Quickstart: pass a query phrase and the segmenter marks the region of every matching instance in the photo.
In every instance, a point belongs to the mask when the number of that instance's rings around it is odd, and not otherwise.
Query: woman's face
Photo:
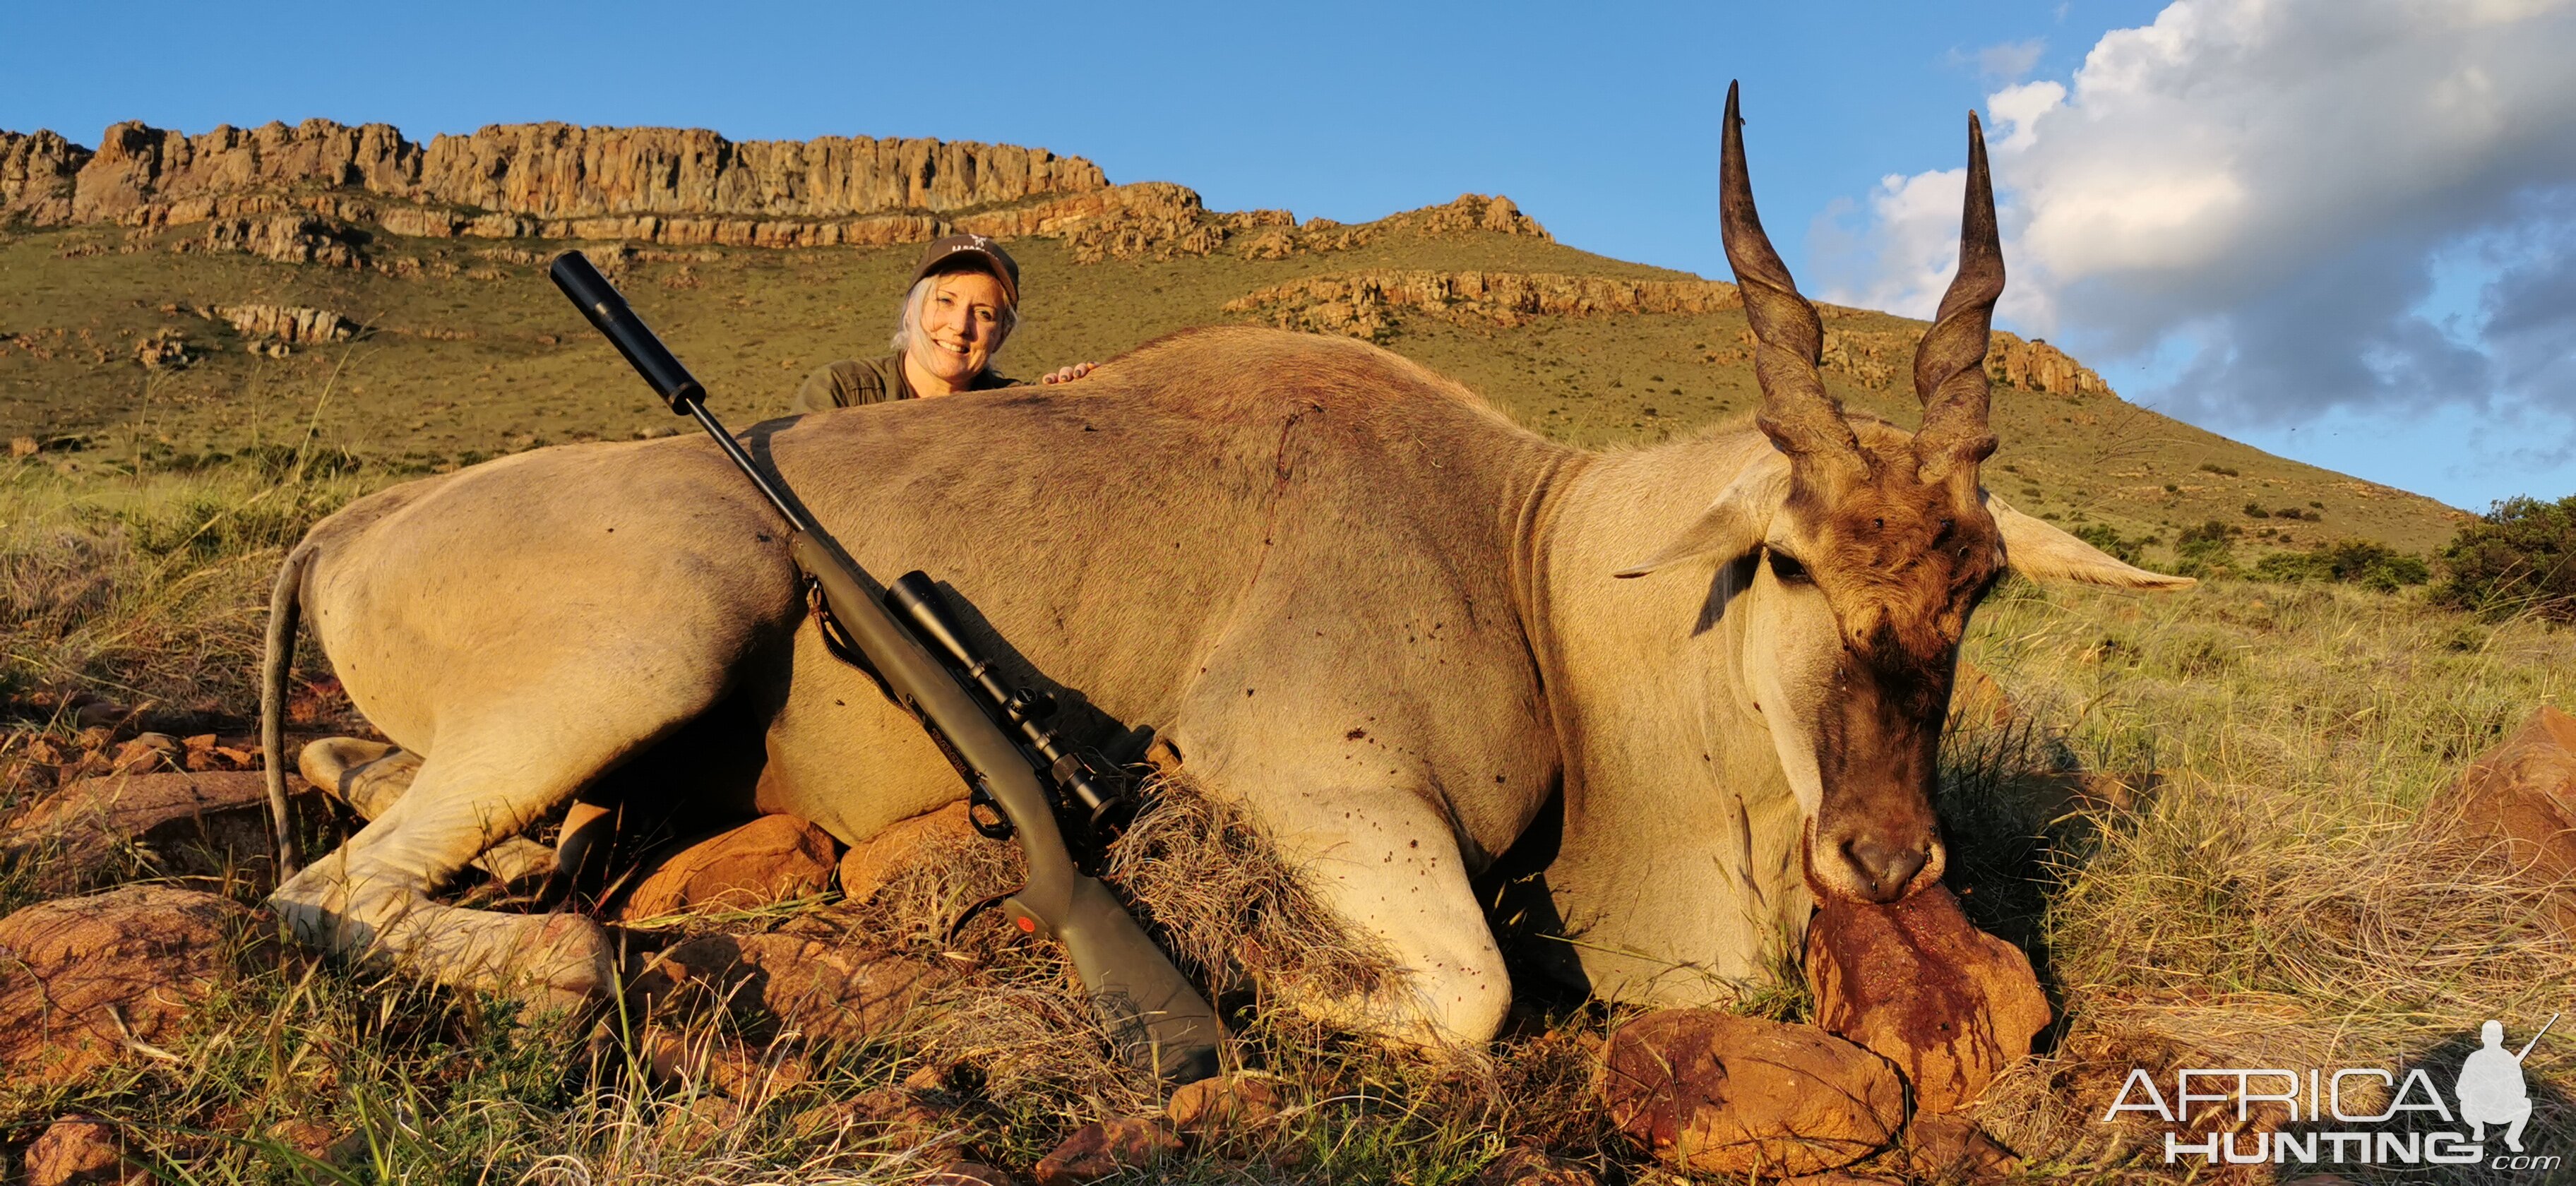
[[[962,271],[935,275],[907,351],[922,369],[960,386],[982,372],[1001,343],[1004,293],[998,280],[981,271]]]

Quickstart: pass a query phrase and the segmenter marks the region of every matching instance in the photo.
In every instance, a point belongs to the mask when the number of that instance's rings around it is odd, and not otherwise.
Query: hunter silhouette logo
[[[2145,1068],[2134,1068],[2098,1122],[2113,1123],[2124,1113],[2143,1113],[2175,1125],[2210,1119],[2214,1110],[2232,1111],[2237,1125],[2231,1131],[2165,1132],[2164,1159],[2170,1165],[2196,1156],[2212,1166],[2269,1163],[2399,1165],[2481,1164],[2500,1170],[2558,1170],[2564,1165],[2563,1154],[2529,1154],[2521,1141],[2534,1111],[2523,1063],[2561,1016],[2555,1013],[2517,1050],[2505,1046],[2503,1022],[2489,1019],[2480,1028],[2481,1045],[2464,1059],[2452,1088],[2457,1111],[2445,1100],[2429,1067],[2312,1069],[2260,1068],[2197,1068],[2177,1070],[2168,1096]],[[2488,1128],[2501,1127],[2501,1151],[2486,1144]],[[2256,1106],[2269,1104],[2270,1124],[2254,1123]]]
[[[2498,1020],[2486,1020],[2481,1029],[2482,1048],[2467,1056],[2455,1085],[2461,1120],[2471,1125],[2471,1140],[2483,1141],[2486,1125],[2505,1125],[2504,1143],[2514,1153],[2524,1152],[2520,1138],[2533,1110],[2522,1069],[2523,1061],[2560,1015],[2555,1015],[2517,1052],[2503,1050],[2504,1025]]]

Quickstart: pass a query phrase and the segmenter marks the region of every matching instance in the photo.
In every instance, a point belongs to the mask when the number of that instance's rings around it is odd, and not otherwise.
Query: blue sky
[[[2439,33],[2345,18],[2362,0],[2287,0],[2249,23],[2242,0],[1995,2],[1959,4],[1125,6],[1098,10],[1002,3],[967,7],[462,4],[290,14],[268,6],[17,5],[0,46],[0,128],[51,127],[85,144],[119,118],[194,130],[311,117],[393,123],[414,137],[524,120],[705,126],[736,138],[912,134],[1036,145],[1095,159],[1115,181],[1172,180],[1197,188],[1214,208],[1274,207],[1356,221],[1473,192],[1509,194],[1568,244],[1723,278],[1714,214],[1717,118],[1728,78],[1744,80],[1750,154],[1767,221],[1808,291],[1922,314],[1925,234],[1911,213],[1940,206],[1942,177],[1960,163],[1965,112],[2004,100],[2031,132],[2026,152],[1999,161],[2016,282],[2008,322],[2074,348],[2126,394],[2275,450],[2475,508],[2506,494],[2576,492],[2576,420],[2568,420],[2560,321],[2496,305],[2554,295],[2569,235],[2556,146],[2501,136],[2492,155],[2533,166],[2444,158],[2460,183],[2340,215],[2230,222],[2176,247],[2167,227],[2136,230],[2143,258],[2068,246],[2067,212],[2099,205],[2105,159],[2162,162],[2159,143],[2266,117],[2340,123],[2336,86],[2365,87],[2376,70],[2420,89],[2479,75],[2515,41],[2575,52],[2550,0],[2463,0],[2461,7],[2528,9],[2499,36],[2457,31],[2450,74],[2415,79],[2367,58],[2369,41],[2442,46]],[[2243,201],[2317,205],[2349,201],[2248,173],[2223,152],[2172,158],[2175,173],[2252,180]],[[2494,66],[2510,126],[2575,123],[2503,63]],[[2327,299],[2389,276],[2352,270],[2383,255],[2421,263],[2377,303]],[[2188,107],[2212,71],[2254,75],[2206,112]],[[2270,253],[2246,276],[2247,235]]]

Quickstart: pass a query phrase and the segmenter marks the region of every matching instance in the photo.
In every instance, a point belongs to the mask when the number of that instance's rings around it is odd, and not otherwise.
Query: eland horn
[[[1859,445],[1838,401],[1826,390],[1820,372],[1822,329],[1818,312],[1796,289],[1795,283],[1763,231],[1754,202],[1745,163],[1736,84],[1730,83],[1725,109],[1721,171],[1721,215],[1724,250],[1737,281],[1745,313],[1756,340],[1755,370],[1763,401],[1756,423],[1781,450],[1796,458],[1839,457],[1860,464]]]
[[[1973,110],[1969,117],[1969,156],[1957,273],[1939,305],[1935,321],[1918,342],[1913,381],[1925,411],[1913,447],[1923,481],[1936,480],[1962,465],[1972,468],[1993,452],[1997,443],[1988,426],[1990,386],[1984,363],[1989,349],[1992,313],[2006,282],[1987,157],[1980,124]]]

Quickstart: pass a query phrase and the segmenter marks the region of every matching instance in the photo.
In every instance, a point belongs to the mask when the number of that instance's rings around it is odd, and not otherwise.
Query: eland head
[[[1747,175],[1735,88],[1726,104],[1721,185],[1724,244],[1753,334],[1761,404],[1756,424],[1774,448],[1727,487],[1694,525],[1655,557],[1618,573],[1634,577],[1686,559],[1717,560],[1724,613],[1744,615],[1741,679],[1805,815],[1805,859],[1811,884],[1842,898],[1882,903],[1900,900],[1940,879],[1945,857],[1932,804],[1938,749],[1961,641],[1973,608],[2009,569],[2034,577],[2136,589],[2179,588],[2193,582],[2133,568],[1989,496],[1979,485],[1979,467],[1998,445],[1988,425],[1990,323],[2005,277],[1982,130],[1972,112],[1959,269],[1915,351],[1914,383],[1924,414],[1912,435],[1870,417],[1850,418],[1821,380],[1822,325],[1762,231]]]

